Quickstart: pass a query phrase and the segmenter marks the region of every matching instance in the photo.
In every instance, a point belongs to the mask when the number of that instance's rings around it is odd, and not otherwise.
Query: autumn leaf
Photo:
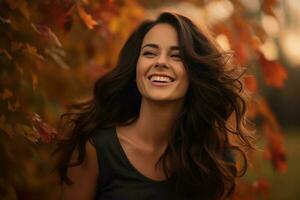
[[[261,7],[263,11],[267,14],[271,15],[275,17],[277,17],[274,12],[274,7],[280,2],[277,0],[264,0],[263,2],[262,0],[262,4]]]
[[[19,125],[17,126],[21,126],[23,136],[25,137],[32,142],[34,142],[34,143],[38,141],[40,137],[37,133],[37,131],[32,127],[30,127],[26,125]]]
[[[25,52],[34,56],[42,60],[44,59],[43,56],[38,53],[36,47],[33,46],[27,43],[25,45],[25,49],[24,47],[23,52]]]
[[[38,78],[36,74],[32,73],[31,75],[32,79],[32,84],[33,90],[35,90],[37,86],[38,82]]]
[[[58,65],[60,67],[64,69],[70,69],[70,68],[66,62],[64,61],[63,57],[65,57],[65,51],[62,49],[58,48],[54,46],[49,47],[51,48],[45,48],[45,54],[47,55],[55,61]]]
[[[93,29],[94,27],[94,26],[98,25],[97,21],[95,21],[91,15],[87,13],[86,12],[82,6],[83,5],[77,4],[77,7],[79,15],[85,24],[89,29]]]
[[[30,120],[31,120],[36,131],[39,135],[42,142],[47,143],[51,143],[57,136],[57,131],[49,125],[42,121],[41,117],[37,114],[36,113],[31,116],[30,115]]]
[[[244,81],[247,88],[249,90],[254,93],[258,92],[257,91],[257,83],[256,78],[252,75],[248,75],[244,77]]]
[[[12,10],[18,9],[23,16],[25,16],[26,19],[29,19],[30,17],[30,10],[29,12],[27,1],[23,0],[5,0],[5,1],[9,6]]]
[[[12,52],[19,50],[22,48],[24,44],[20,42],[13,41],[12,40],[11,45],[10,47]]]
[[[43,37],[46,41],[50,41],[51,42],[59,47],[62,47],[61,43],[58,38],[52,31],[48,26],[39,24],[31,24],[34,30]]]
[[[9,111],[14,112],[20,107],[20,103],[18,101],[14,101],[16,102],[14,103],[10,101],[8,101],[8,105],[7,106]]]
[[[261,65],[261,69],[263,73],[264,79],[267,85],[273,86],[278,88],[282,88],[284,84],[284,82],[287,78],[288,77],[287,70],[277,61],[271,61],[266,59],[263,54],[259,52],[258,54],[259,58],[259,61]]]
[[[0,49],[0,53],[2,53],[10,60],[12,60],[12,56],[7,52],[8,51],[4,49]]]
[[[253,184],[254,189],[258,192],[256,193],[261,193],[263,197],[263,199],[268,200],[270,195],[270,186],[271,186],[270,182],[266,179],[261,177],[262,178],[257,179]]]
[[[39,24],[43,24],[48,25],[56,30],[70,31],[73,23],[73,19],[72,15],[74,6],[77,1],[78,0],[65,0],[61,1],[55,0],[51,0],[53,1],[40,1],[38,4],[38,9],[41,14],[42,12],[41,16],[42,20],[39,21]]]
[[[268,151],[268,157],[271,161],[272,162],[272,166],[279,172],[284,173],[286,173],[288,169],[286,154],[286,153],[283,147],[284,147],[283,142],[283,138],[282,134],[277,132],[268,124],[264,123],[262,126],[262,129],[267,136],[268,146],[267,145]]]
[[[262,131],[264,134],[267,140],[267,150],[265,155],[266,157],[264,158],[270,159],[273,167],[276,171],[283,173],[287,172],[288,168],[287,161],[286,152],[284,148],[283,138],[283,134],[281,133],[279,125],[275,117],[264,98],[261,98],[256,101],[257,102],[256,106],[258,110],[258,114],[262,116],[263,117],[263,121],[261,127],[262,127]]]
[[[25,43],[13,41],[12,43],[11,41],[11,45],[10,47],[12,52],[20,50],[24,53],[27,53],[36,57],[42,60],[44,59],[42,55],[38,53],[37,48],[34,46],[28,43]]]
[[[12,136],[13,135],[13,131],[11,125],[6,121],[6,117],[3,115],[1,115],[0,118],[0,130],[2,131],[9,136]]]
[[[13,95],[12,91],[11,91],[6,88],[5,88],[2,94],[0,92],[0,98],[3,100],[5,100],[12,97]]]
[[[238,179],[237,182],[236,188],[234,192],[234,194],[232,200],[256,200],[256,191],[252,184],[249,183]]]

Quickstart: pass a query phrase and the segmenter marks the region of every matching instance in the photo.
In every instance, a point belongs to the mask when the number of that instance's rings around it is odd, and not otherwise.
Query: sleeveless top
[[[171,183],[172,177],[166,180],[154,180],[145,176],[136,169],[131,163],[127,157],[123,148],[118,138],[115,126],[107,128],[97,129],[91,134],[91,139],[96,149],[99,169],[99,176],[96,196],[96,200],[170,200],[188,200],[188,198],[184,198],[183,195],[176,193]]]

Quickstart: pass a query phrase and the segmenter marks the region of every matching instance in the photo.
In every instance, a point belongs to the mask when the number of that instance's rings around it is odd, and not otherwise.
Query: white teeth
[[[172,82],[172,81],[169,77],[161,76],[152,76],[150,79],[150,81],[155,81],[168,82]]]

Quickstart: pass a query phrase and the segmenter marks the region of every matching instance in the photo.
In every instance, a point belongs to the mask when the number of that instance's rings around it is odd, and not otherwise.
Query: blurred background
[[[53,156],[51,155],[56,143],[62,136],[56,129],[59,117],[66,109],[66,105],[90,96],[94,81],[115,65],[119,51],[130,33],[142,20],[155,18],[161,11],[169,11],[179,13],[192,19],[198,26],[207,27],[224,50],[234,52],[234,57],[239,64],[249,69],[244,81],[253,98],[249,103],[249,118],[256,122],[259,151],[249,154],[250,168],[246,175],[238,181],[235,199],[247,199],[295,200],[300,199],[300,134],[300,94],[300,0],[145,0],[46,0],[42,1],[20,0],[0,0],[0,164],[0,199],[57,199],[58,189],[56,184],[57,178],[53,172]]]

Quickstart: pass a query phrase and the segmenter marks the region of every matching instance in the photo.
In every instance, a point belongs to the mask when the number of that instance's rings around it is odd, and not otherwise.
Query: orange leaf
[[[20,42],[13,42],[15,41],[11,42],[11,51],[16,51],[20,49],[24,46],[24,44]]]
[[[261,124],[263,134],[266,136],[267,141],[268,145],[264,156],[265,156],[266,159],[270,159],[272,163],[273,168],[279,172],[284,173],[287,171],[288,167],[287,163],[286,152],[284,148],[283,139],[283,135],[280,130],[280,127],[276,119],[269,106],[264,98],[257,98],[256,101],[256,108],[259,116],[260,114],[263,119],[262,124],[262,126]]]
[[[3,100],[7,99],[13,96],[13,93],[9,90],[5,88],[2,94],[0,94],[0,98]]]
[[[262,6],[261,6],[263,11],[268,14],[273,16],[276,17],[275,13],[274,15],[274,10],[273,10],[277,4],[280,2],[277,0],[265,0],[263,1],[262,2]]]
[[[13,131],[11,126],[8,122],[7,124],[6,117],[3,115],[1,115],[0,118],[0,128],[3,132],[9,136],[12,136],[13,135]]]
[[[259,60],[266,84],[272,86],[279,88],[282,88],[285,80],[288,76],[287,71],[281,64],[276,61],[270,61],[266,59],[262,53],[258,52],[259,56]]]
[[[270,183],[267,179],[263,178],[260,178],[253,183],[253,187],[259,192],[262,194],[264,199],[267,200],[269,199],[270,187]]]
[[[252,75],[247,75],[249,76],[245,76],[244,80],[245,84],[248,89],[249,90],[254,93],[257,92],[257,83],[256,78]]]
[[[36,74],[31,74],[32,76],[32,84],[33,90],[35,90],[38,83],[38,76],[37,78]]]
[[[233,196],[232,200],[255,200],[257,199],[256,196],[257,191],[256,190],[253,186],[254,185],[250,184],[247,182],[238,179],[237,183],[236,187],[237,186],[234,192],[234,196]]]
[[[274,168],[275,169],[280,172],[283,173],[287,172],[288,168],[286,154],[283,143],[283,138],[282,134],[275,130],[269,125],[267,124],[263,124],[262,126],[263,130],[267,137],[268,143],[268,148],[269,154],[272,164]]]
[[[77,4],[78,11],[79,15],[84,22],[86,26],[90,29],[91,29],[95,28],[93,27],[99,24],[93,19],[93,17],[89,14],[87,14],[83,7],[79,4]]]
[[[37,142],[40,137],[34,129],[33,127],[30,127],[26,125],[22,124],[16,124],[16,130],[20,133],[30,141],[33,142]]]
[[[25,19],[29,19],[30,17],[30,11],[28,10],[28,6],[27,1],[21,0],[16,0],[12,1],[10,0],[6,0],[6,2],[12,10],[17,9],[19,10],[21,14],[27,18]]]
[[[43,56],[38,53],[36,47],[33,46],[27,43],[25,45],[25,49],[24,47],[23,52],[25,52],[37,57],[43,60]]]

